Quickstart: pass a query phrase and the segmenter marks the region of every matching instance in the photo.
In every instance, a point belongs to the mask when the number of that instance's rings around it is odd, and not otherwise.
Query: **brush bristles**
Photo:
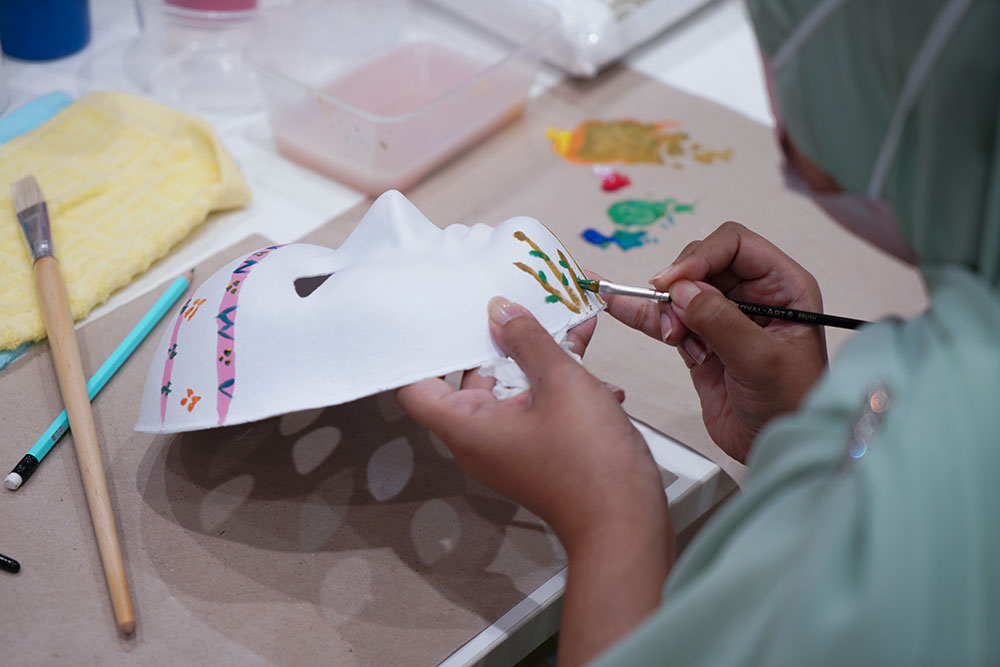
[[[12,186],[12,192],[13,206],[17,215],[29,208],[44,201],[43,195],[39,185],[34,176],[29,175],[16,182]]]
[[[598,292],[599,285],[597,281],[593,280],[581,279],[576,280],[582,289],[594,292]]]

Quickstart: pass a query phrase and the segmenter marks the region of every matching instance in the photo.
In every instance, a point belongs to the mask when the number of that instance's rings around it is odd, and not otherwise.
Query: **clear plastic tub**
[[[254,68],[244,60],[244,52],[256,21],[263,16],[264,8],[258,9],[246,2],[227,2],[203,3],[212,7],[236,7],[242,9],[198,9],[175,0],[135,0],[141,33],[130,48],[125,60],[126,71],[144,90],[169,105],[196,112],[241,113],[259,109],[262,105]]]
[[[256,66],[277,150],[283,155],[373,196],[391,188],[405,190],[434,168],[522,113],[538,64],[541,41],[554,27],[558,16],[548,8],[523,0],[339,0],[304,1],[270,14],[247,54]],[[466,21],[468,14],[477,16],[477,22]]]

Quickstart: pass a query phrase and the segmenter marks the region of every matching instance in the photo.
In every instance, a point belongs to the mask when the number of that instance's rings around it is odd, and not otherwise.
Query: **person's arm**
[[[570,557],[559,652],[561,664],[578,664],[598,655],[631,630],[660,603],[661,589],[675,557],[675,537],[656,466],[643,440],[619,405],[620,398],[565,354],[526,309],[497,298],[490,305],[490,327],[495,341],[517,362],[532,383],[529,391],[500,402],[491,393],[492,380],[467,372],[459,391],[439,379],[429,379],[398,390],[398,400],[414,419],[443,438],[466,473],[539,515],[553,527]],[[610,314],[632,326],[676,346],[690,369],[710,434],[730,454],[743,461],[758,430],[774,416],[794,409],[826,364],[825,338],[820,328],[779,321],[752,321],[722,295],[807,310],[821,310],[820,292],[812,276],[766,240],[731,222],[703,240],[690,244],[672,265],[653,279],[656,288],[673,290],[676,302],[662,311],[652,302],[621,297],[608,298]],[[594,330],[593,318],[570,333],[576,351],[581,354]]]
[[[600,527],[600,533],[573,545],[573,551],[569,553],[569,567],[561,621],[558,654],[560,665],[577,665],[594,658],[627,634],[660,605],[663,584],[676,558],[675,536],[672,528],[664,529],[669,520],[650,508],[637,506],[630,513],[622,512],[614,523]]]
[[[657,468],[645,443],[620,406],[620,398],[567,355],[525,309],[500,298],[490,302],[490,327],[497,344],[517,362],[530,380],[531,388],[519,395],[499,402],[491,393],[492,380],[467,372],[459,391],[440,379],[428,379],[398,390],[399,402],[418,423],[437,433],[451,449],[458,464],[467,474],[536,513],[552,527],[569,555],[569,570],[562,622],[559,655],[561,665],[581,664],[607,648],[658,606],[663,585],[674,558],[674,534]],[[594,319],[570,333],[577,352],[582,352],[593,331]]]

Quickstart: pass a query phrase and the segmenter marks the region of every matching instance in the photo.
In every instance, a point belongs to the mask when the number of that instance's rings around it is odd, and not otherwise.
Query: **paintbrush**
[[[850,329],[855,329],[868,322],[861,320],[787,308],[733,300],[737,307],[748,316],[757,316],[792,321],[801,323]],[[605,280],[595,280],[577,279],[581,288],[600,294],[629,296],[669,303],[671,299],[669,292],[662,292],[647,288],[621,285]]]
[[[99,551],[118,626],[126,634],[131,634],[135,627],[135,617],[128,586],[114,517],[109,496],[92,413],[64,281],[59,264],[55,257],[47,209],[40,187],[32,175],[13,183],[12,190],[14,208],[33,255],[37,293],[65,408],[73,435],[78,463]]]

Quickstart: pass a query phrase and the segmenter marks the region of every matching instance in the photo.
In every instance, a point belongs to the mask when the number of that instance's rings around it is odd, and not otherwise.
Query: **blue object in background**
[[[91,29],[88,0],[0,0],[0,40],[4,53],[10,56],[27,60],[49,60],[72,54],[80,50],[89,42]]]
[[[38,97],[12,110],[0,119],[0,144],[5,143],[11,139],[34,129],[50,119],[74,101],[72,97],[63,91],[56,91]],[[0,0],[1,4],[7,0]]]

